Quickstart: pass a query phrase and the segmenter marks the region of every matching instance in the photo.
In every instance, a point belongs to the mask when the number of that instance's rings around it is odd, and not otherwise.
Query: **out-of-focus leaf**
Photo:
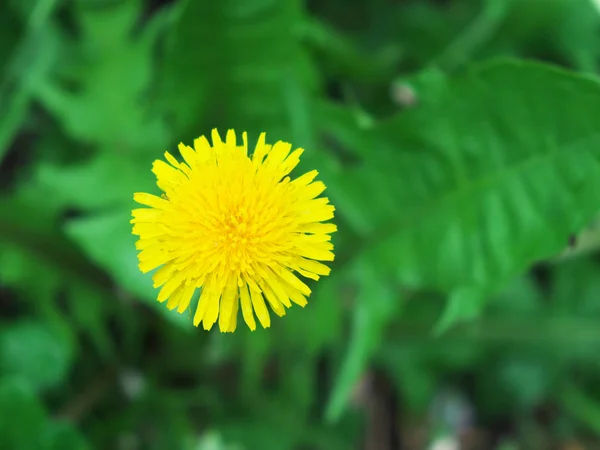
[[[72,424],[66,422],[52,421],[48,421],[42,434],[36,438],[39,442],[40,448],[47,450],[86,450],[90,448],[80,433]]]
[[[582,259],[563,262],[554,268],[552,283],[551,312],[555,315],[568,315],[589,318],[595,317],[600,319],[600,280],[598,276],[599,267],[596,261],[591,258],[582,258]]]
[[[3,72],[7,69],[12,53],[18,42],[23,30],[23,25],[10,8],[8,2],[3,2],[0,6],[0,36],[3,36],[0,40],[0,71]]]
[[[41,322],[21,321],[13,325],[7,326],[0,330],[0,372],[17,376],[37,390],[53,387],[63,381],[67,374],[73,357],[73,343],[70,335],[58,331]]]
[[[109,354],[111,347],[108,332],[103,323],[114,304],[106,300],[114,298],[106,275],[87,260],[71,241],[67,239],[58,226],[57,212],[53,201],[29,195],[34,191],[21,191],[11,200],[5,199],[1,201],[0,222],[0,283],[13,289],[18,293],[20,298],[28,301],[32,308],[40,313],[40,317],[49,320],[62,327],[69,318],[62,316],[57,307],[57,301],[60,295],[66,295],[65,301],[71,306],[69,311],[73,319],[73,325],[89,336],[105,356]]]
[[[591,118],[600,111],[600,85],[597,81],[538,64],[510,62],[500,62],[477,67],[448,82],[438,101],[406,112],[373,130],[372,153],[362,155],[366,163],[348,173],[357,185],[362,180],[362,188],[379,194],[380,204],[391,203],[395,210],[373,235],[374,245],[368,251],[369,256],[394,269],[400,280],[408,285],[449,291],[478,288],[483,292],[498,287],[537,261],[557,253],[566,245],[570,234],[579,230],[594,216],[599,206],[595,193],[600,187],[600,168],[597,150],[600,146],[600,134]],[[462,305],[452,319],[459,320],[462,314],[471,315],[474,305]]]
[[[67,234],[87,253],[89,257],[113,276],[120,286],[164,313],[165,317],[184,328],[191,327],[191,320],[186,313],[180,314],[175,311],[169,311],[166,306],[156,302],[157,292],[152,285],[152,277],[148,274],[143,274],[139,271],[135,245],[136,237],[131,234],[131,226],[129,222],[131,217],[131,210],[121,209],[116,209],[107,212],[101,213],[85,218],[71,220],[66,227]]]
[[[56,6],[57,2],[53,0],[39,2],[30,11],[22,30],[18,20],[4,1],[0,7],[0,28],[2,35],[0,39],[0,94],[0,104],[3,108],[2,122],[0,120],[0,163],[13,140],[23,125],[35,90],[41,84],[48,74],[57,58],[59,50],[59,44],[56,30],[52,27],[49,19]]]
[[[385,209],[375,202],[371,202],[370,191],[366,189],[359,183],[355,183],[353,178],[345,176],[344,166],[352,166],[362,152],[369,152],[372,148],[371,143],[365,136],[366,127],[360,125],[360,121],[355,112],[351,108],[345,107],[328,102],[315,102],[313,109],[316,130],[323,135],[323,153],[337,153],[337,158],[341,163],[327,174],[328,193],[332,198],[337,209],[336,217],[342,216],[357,234],[365,235],[374,231],[375,225],[380,218],[385,215]]]
[[[305,21],[303,25],[303,36],[308,45],[316,50],[322,59],[323,70],[330,72],[345,79],[349,78],[364,82],[385,82],[393,75],[394,69],[401,58],[402,51],[398,46],[393,44],[377,53],[371,54],[359,48],[359,44],[326,23],[314,19]]]
[[[67,290],[68,296],[69,313],[73,318],[73,327],[79,330],[83,335],[88,335],[101,354],[105,357],[109,357],[114,350],[114,347],[106,324],[109,317],[109,312],[114,309],[114,305],[107,304],[106,297],[101,293],[97,292],[93,286],[78,284],[74,284]]]
[[[354,311],[350,341],[326,408],[325,417],[330,422],[337,421],[343,412],[355,385],[367,367],[373,353],[378,346],[388,324],[395,318],[395,314],[401,304],[400,293],[393,290],[386,279],[381,277],[376,265],[366,263],[357,266],[355,276],[359,283],[359,289],[354,307]]]
[[[442,52],[444,48],[458,36],[475,18],[481,7],[482,1],[475,1],[453,2],[447,5],[442,5],[431,2],[416,1],[418,2],[402,2],[396,11],[387,12],[393,16],[395,27],[393,31],[399,41],[404,43],[406,53],[405,58],[415,66],[421,67],[429,63]]]
[[[39,267],[41,272],[45,270],[51,270],[63,280],[75,280],[95,286],[98,292],[107,292],[106,275],[85,258],[77,247],[72,244],[60,230],[57,223],[56,211],[48,210],[45,204],[36,202],[28,197],[16,197],[10,198],[0,198],[0,246],[16,249],[26,256],[27,261],[19,272],[12,272],[14,281],[34,283],[36,272],[28,273],[29,268],[24,266],[33,261],[31,267]]]
[[[572,62],[574,66],[580,70],[596,74],[598,65],[598,59],[600,56],[600,36],[598,32],[600,28],[600,11],[594,3],[595,0],[578,0],[566,2],[562,1],[568,5],[567,10],[562,19],[562,23],[558,31],[557,41],[558,49]]]
[[[38,399],[26,381],[15,377],[5,377],[0,379],[0,441],[4,449],[34,450],[40,448],[36,439],[43,431],[47,423],[46,414]]]
[[[441,334],[448,330],[453,325],[462,321],[470,321],[475,319],[479,316],[483,309],[487,295],[487,291],[477,286],[468,286],[455,289],[451,293],[443,313],[435,327],[434,333]]]
[[[581,388],[570,381],[563,386],[556,393],[557,400],[566,411],[589,429],[596,433],[600,433],[600,403]]]
[[[150,162],[146,157],[136,158],[130,155],[120,155],[108,149],[84,163],[68,166],[53,164],[40,164],[37,176],[41,189],[65,206],[74,207],[86,211],[92,211],[101,208],[130,204],[133,192],[152,190],[152,178],[149,170]],[[156,158],[162,155],[157,152]]]
[[[153,114],[144,97],[150,86],[152,70],[152,52],[158,29],[154,22],[148,23],[142,32],[132,37],[132,31],[140,14],[141,2],[137,0],[125,0],[118,2],[112,2],[101,7],[85,5],[84,1],[76,8],[78,24],[81,28],[81,39],[69,45],[70,54],[81,56],[77,61],[64,64],[54,78],[38,86],[36,92],[45,107],[59,118],[69,135],[84,142],[110,145],[115,153],[126,151],[144,151],[160,149],[167,140],[166,128],[158,116]],[[66,89],[64,85],[77,85],[75,92]]]
[[[7,449],[30,450],[85,450],[89,447],[75,428],[69,423],[49,420],[47,413],[29,384],[19,376],[13,376],[0,378],[0,446]]]
[[[505,363],[499,366],[496,373],[500,379],[506,391],[509,391],[510,397],[514,400],[510,402],[511,408],[522,408],[526,410],[534,407],[542,401],[548,394],[553,381],[553,370],[543,363],[543,362],[530,357],[525,359],[513,358],[508,359]]]
[[[169,37],[164,68],[163,94],[179,133],[186,141],[197,136],[198,129],[233,128],[254,133],[265,131],[274,139],[289,140],[290,111],[298,105],[288,105],[285,93],[290,80],[310,87],[313,74],[298,38],[298,27],[302,18],[302,2],[295,0],[282,1],[272,0],[237,0],[226,2],[187,1],[181,2]]]
[[[543,299],[541,291],[533,278],[529,276],[521,276],[514,280],[498,293],[490,297],[488,304],[488,311],[495,316],[529,316],[534,317],[539,314],[543,304]]]
[[[477,15],[443,50],[440,55],[436,57],[434,64],[446,70],[451,71],[470,61],[494,36],[502,24],[508,12],[512,0],[484,0]]]

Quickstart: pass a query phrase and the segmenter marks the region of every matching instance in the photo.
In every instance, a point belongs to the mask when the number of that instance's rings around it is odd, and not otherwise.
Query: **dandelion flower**
[[[153,275],[154,287],[159,288],[158,301],[181,313],[187,310],[196,289],[202,290],[193,320],[194,325],[210,330],[218,319],[220,332],[234,332],[240,304],[244,320],[251,330],[256,330],[255,314],[263,328],[270,327],[270,316],[267,305],[280,317],[293,303],[304,307],[312,290],[296,275],[316,280],[330,273],[330,269],[320,261],[332,261],[334,257],[330,234],[336,231],[335,224],[323,222],[333,218],[334,209],[327,198],[319,197],[326,185],[316,179],[317,171],[313,170],[293,180],[288,176],[299,162],[303,149],[292,150],[291,144],[279,141],[273,145],[265,144],[265,133],[261,134],[252,155],[248,155],[247,133],[243,132],[243,145],[238,146],[234,130],[229,130],[223,143],[217,131],[212,130],[212,146],[204,136],[194,140],[194,148],[180,144],[179,149],[184,162],[179,162],[169,152],[165,153],[166,162],[159,159],[152,164],[158,187],[165,193],[160,197],[145,193],[134,193],[134,201],[149,208],[133,209],[133,234],[139,236],[137,244],[140,271],[145,273],[158,268]]]

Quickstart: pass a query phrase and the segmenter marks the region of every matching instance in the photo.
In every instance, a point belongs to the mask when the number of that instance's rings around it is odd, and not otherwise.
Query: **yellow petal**
[[[195,283],[188,283],[185,287],[184,291],[183,291],[179,300],[179,303],[177,311],[182,314],[188,307],[190,303],[194,293],[196,289]]]
[[[202,290],[196,310],[193,321],[194,326],[198,326],[203,320],[207,310],[208,310],[208,306],[210,302],[210,294],[209,290],[205,286]]]
[[[237,285],[234,280],[230,278],[227,284],[223,293],[220,305],[219,318],[219,327],[221,332],[225,332],[229,330],[232,311],[234,308],[234,303],[237,302]]]
[[[261,164],[264,158],[270,150],[270,146],[265,143],[266,133],[261,133],[255,148],[252,158],[252,162],[257,166]]]
[[[205,330],[210,330],[216,322],[219,315],[220,304],[222,295],[222,291],[215,291],[217,292],[211,293],[210,300],[208,303],[208,308],[204,317],[203,322],[203,326]]]
[[[280,317],[285,315],[285,308],[283,304],[279,300],[276,295],[268,284],[263,283],[261,286],[265,297],[274,312]]]
[[[270,327],[270,316],[263,297],[261,293],[254,290],[250,290],[250,293],[254,310],[259,321],[263,328],[267,328]]]
[[[134,193],[134,199],[137,203],[156,208],[163,209],[168,207],[168,201],[154,195],[149,194],[145,193]]]
[[[237,318],[239,310],[239,303],[240,303],[236,297],[231,314],[229,327],[227,331],[229,332],[233,332],[236,330],[237,324]]]
[[[163,302],[183,283],[185,279],[185,275],[181,273],[177,273],[169,279],[163,286],[159,293],[158,298],[158,302]]]
[[[256,324],[255,320],[251,301],[249,293],[247,284],[243,282],[243,284],[240,288],[240,300],[242,309],[242,313],[244,320],[250,329],[253,331],[256,329]]]

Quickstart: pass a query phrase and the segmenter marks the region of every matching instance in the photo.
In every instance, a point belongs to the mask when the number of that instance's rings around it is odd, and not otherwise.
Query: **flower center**
[[[215,242],[218,251],[221,255],[222,261],[227,261],[231,268],[244,271],[255,260],[256,252],[255,244],[257,239],[256,232],[256,226],[252,226],[252,221],[244,210],[239,210],[234,212],[225,212],[222,216],[218,242]]]

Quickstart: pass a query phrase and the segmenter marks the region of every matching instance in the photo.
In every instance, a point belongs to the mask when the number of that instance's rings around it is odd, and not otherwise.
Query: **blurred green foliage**
[[[226,0],[143,1],[139,0],[5,0],[0,6],[0,449],[51,449],[314,450],[425,448],[439,437],[461,438],[465,449],[591,448],[600,445],[600,280],[598,213],[600,209],[600,78],[600,5],[595,0]],[[180,315],[158,304],[150,277],[140,274],[129,220],[133,191],[157,192],[150,169],[153,160],[213,128],[247,130],[253,140],[262,132],[306,149],[300,169],[318,169],[337,210],[336,258],[331,276],[317,282],[307,308],[296,308],[266,331],[241,328],[233,336],[194,329],[188,313]]]

